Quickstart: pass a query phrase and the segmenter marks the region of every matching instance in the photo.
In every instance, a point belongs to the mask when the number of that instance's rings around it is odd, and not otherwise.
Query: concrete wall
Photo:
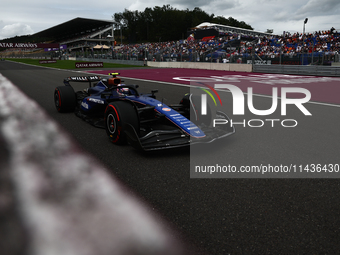
[[[85,61],[90,62],[98,62],[109,63],[122,64],[131,65],[140,66],[144,66],[144,62],[143,61],[131,60],[124,60],[112,59],[108,59],[90,58],[73,58],[72,60],[70,56],[69,60]]]
[[[290,74],[293,75],[301,75],[322,76],[328,76],[339,77],[340,75],[340,66],[333,66],[311,65],[307,65],[309,66],[303,65],[254,65],[253,72],[264,73]]]
[[[124,60],[108,59],[102,59],[80,58],[76,58],[70,57],[69,60],[90,61],[90,62],[95,61],[109,63],[126,64],[140,66],[144,66],[145,64],[150,67],[163,68],[178,68],[201,69],[214,70],[229,71],[252,72],[252,64],[245,64],[223,63],[197,62],[170,62],[172,61],[166,62],[146,61],[146,63],[143,61]]]
[[[146,65],[150,67],[169,68],[179,68],[200,69],[216,70],[227,71],[231,71],[248,72],[252,72],[252,65],[248,64],[240,64],[224,63],[220,63],[198,62],[156,62],[148,61]]]

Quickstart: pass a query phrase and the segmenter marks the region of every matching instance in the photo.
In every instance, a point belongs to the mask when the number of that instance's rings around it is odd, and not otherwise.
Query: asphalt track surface
[[[0,63],[0,73],[6,77],[37,103],[70,134],[83,149],[93,155],[105,164],[113,175],[131,189],[127,190],[148,203],[152,209],[160,214],[182,234],[183,240],[198,247],[198,254],[338,254],[340,249],[340,205],[339,201],[340,185],[338,178],[299,178],[212,178],[194,179],[190,178],[190,151],[185,149],[147,154],[138,152],[130,146],[113,146],[108,140],[104,130],[95,128],[78,118],[73,114],[58,114],[54,106],[53,99],[54,87],[62,85],[63,78],[80,74],[68,71],[41,68],[4,61]],[[263,128],[237,127],[237,133],[217,143],[222,144],[217,151],[212,144],[207,147],[205,156],[217,160],[221,158],[226,159],[235,166],[246,165],[273,164],[339,164],[340,140],[339,136],[340,124],[339,118],[340,110],[332,98],[331,103],[319,100],[322,104],[308,104],[307,108],[313,116],[304,116],[298,109],[289,109],[290,114],[289,118],[297,119],[299,124],[296,128],[271,127],[267,125]],[[184,93],[188,92],[189,88],[162,82],[143,81],[151,77],[138,76],[133,79],[124,78],[125,84],[140,84],[140,89],[147,92],[153,89],[159,89],[158,99],[165,98],[166,103],[177,103]],[[270,99],[264,97],[256,97],[253,102],[267,110]],[[135,70],[119,70],[126,78],[130,72],[132,77]],[[333,84],[333,92],[339,98],[339,85]],[[245,119],[255,118],[250,113],[246,112]],[[210,71],[211,75],[220,75]],[[225,97],[231,97],[226,93]]]

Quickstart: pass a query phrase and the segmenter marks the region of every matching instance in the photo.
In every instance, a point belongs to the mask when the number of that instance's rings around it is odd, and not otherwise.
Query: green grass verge
[[[39,66],[49,67],[53,68],[64,69],[76,69],[75,65],[75,63],[84,62],[84,61],[63,60],[59,60],[58,59],[56,63],[40,64],[39,61],[44,59],[17,59],[11,58],[7,60],[23,63]],[[105,63],[104,61],[103,66],[103,68],[125,68],[138,67],[134,65],[121,64],[109,63]],[[81,68],[76,68],[79,70],[81,70]],[[137,66],[140,67],[142,66]]]

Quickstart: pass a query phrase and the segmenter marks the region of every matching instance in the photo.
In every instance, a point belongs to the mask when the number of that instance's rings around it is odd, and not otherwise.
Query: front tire
[[[60,87],[56,87],[54,93],[54,98],[55,106],[58,112],[71,112],[75,110],[76,102],[76,95],[73,88],[69,86],[58,86]]]
[[[129,102],[125,101],[116,101],[109,104],[106,109],[105,114],[105,126],[106,132],[111,142],[119,145],[127,143],[127,136],[124,131],[124,125],[130,124],[134,128],[138,135],[139,132],[139,121],[138,114],[133,104]]]

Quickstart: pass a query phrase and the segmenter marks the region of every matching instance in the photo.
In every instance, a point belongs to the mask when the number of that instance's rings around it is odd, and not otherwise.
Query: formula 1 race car
[[[219,111],[214,114],[210,114],[197,118],[200,109],[194,105],[199,105],[197,99],[189,93],[183,97],[179,104],[166,106],[163,102],[157,100],[155,94],[159,91],[153,90],[147,94],[140,94],[137,89],[139,85],[124,85],[119,77],[119,73],[111,73],[111,78],[101,78],[98,76],[83,76],[69,77],[64,79],[65,86],[59,86],[55,88],[54,95],[54,100],[56,108],[58,112],[74,112],[79,117],[97,127],[105,128],[110,140],[116,144],[124,144],[128,142],[134,147],[144,151],[148,151],[182,147],[198,143],[208,143],[235,133],[234,127],[229,125],[220,125],[217,127],[212,127],[212,119],[215,117],[219,119],[224,119],[230,123],[229,117],[223,112]],[[85,82],[89,84],[88,88],[75,92],[69,82]],[[194,120],[190,120],[190,116],[195,116]],[[91,83],[95,83],[94,87]]]

